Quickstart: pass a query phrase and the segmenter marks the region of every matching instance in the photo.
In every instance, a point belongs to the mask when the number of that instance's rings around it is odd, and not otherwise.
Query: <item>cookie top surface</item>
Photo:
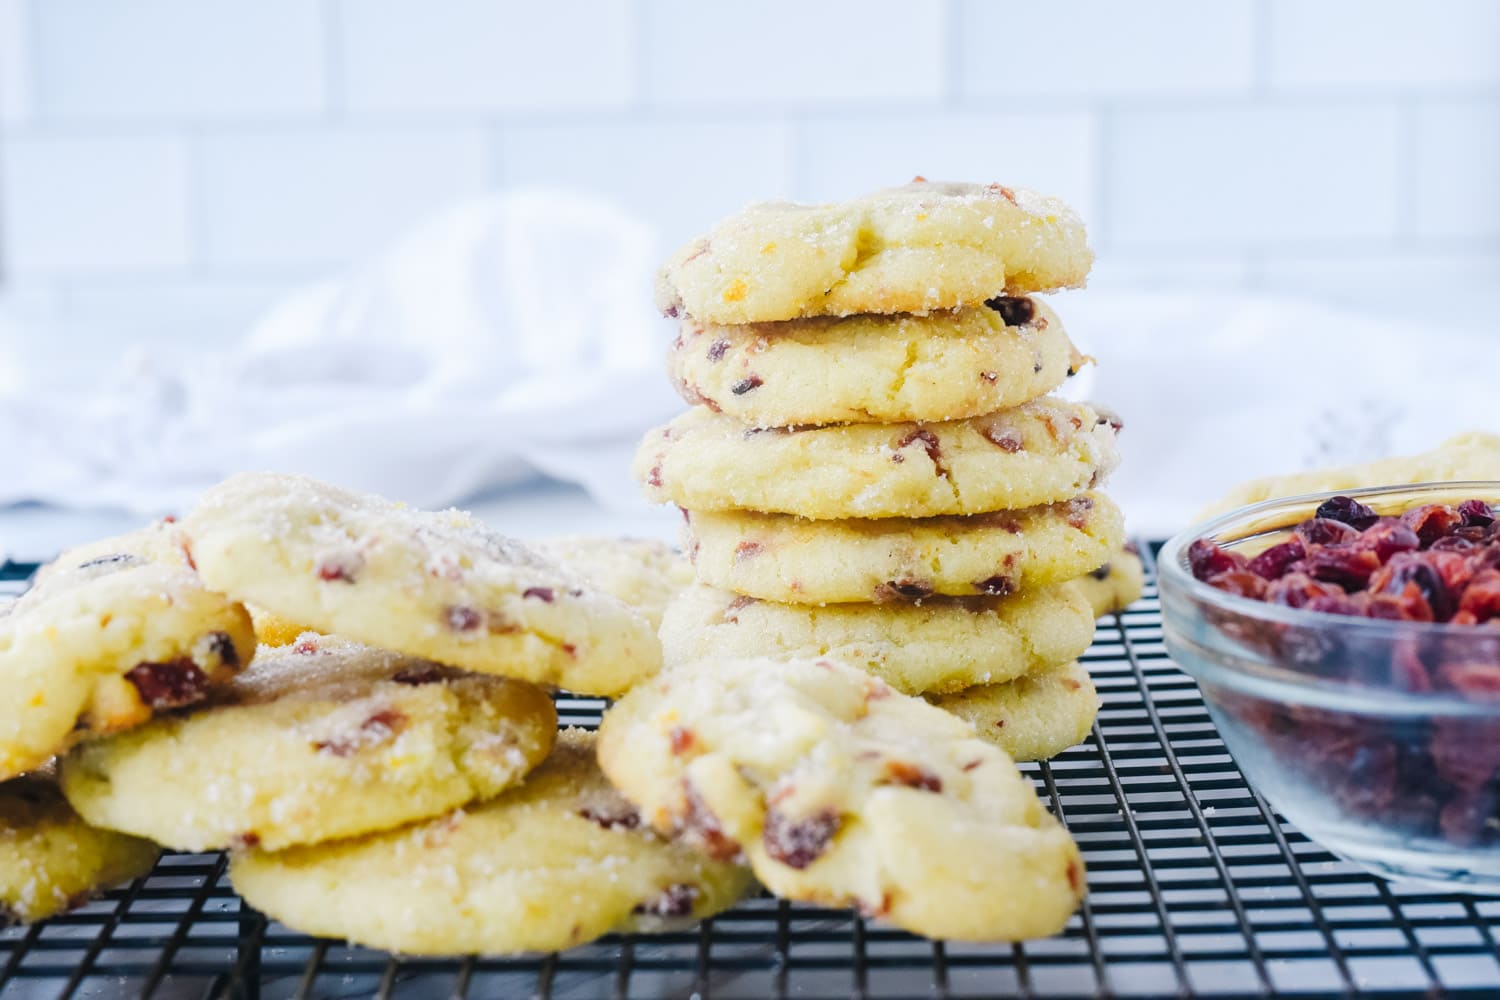
[[[753,510],[820,519],[855,518],[915,518],[1012,510],[1063,500],[1100,485],[1119,460],[1115,440],[1118,423],[1088,406],[1045,396],[1014,409],[967,420],[928,424],[856,424],[780,430],[749,430],[732,418],[695,407],[645,436],[632,468],[652,502],[671,502],[692,511]]]
[[[664,609],[675,594],[694,580],[691,564],[675,548],[660,541],[636,538],[571,535],[542,539],[532,543],[536,550],[582,578],[590,584],[623,602],[647,620],[654,628],[659,627]]]
[[[12,921],[31,922],[41,920],[77,906],[99,891],[149,873],[159,853],[156,846],[145,841],[89,827],[74,813],[48,777],[26,776],[0,783],[0,927]]]
[[[132,535],[65,553],[40,573],[34,586],[17,600],[0,606],[0,697],[0,778],[36,768],[86,735],[117,732],[145,722],[156,711],[194,704],[231,678],[253,655],[256,641],[245,607],[208,589],[190,569],[156,561],[131,550],[139,536]]]
[[[246,474],[233,477],[208,492],[183,523],[200,575],[211,585],[305,627],[477,672],[491,673],[601,696],[616,695],[659,667],[659,647],[649,623],[621,603],[520,543],[492,532],[471,515],[456,510],[429,512],[341,489],[305,477],[273,474]]]
[[[740,324],[826,315],[917,313],[977,304],[997,295],[1015,295],[1082,285],[1093,262],[1082,220],[1062,201],[1017,187],[919,181],[841,203],[810,205],[770,201],[749,206],[677,252],[657,277],[657,306],[670,315],[686,314],[709,323]]]
[[[830,660],[721,660],[670,669],[628,695],[607,712],[599,736],[599,761],[610,779],[660,831],[679,831],[706,851],[725,857],[743,854],[763,884],[782,897],[834,906],[851,905],[918,934],[968,940],[1017,940],[1054,933],[1067,921],[1083,891],[1083,866],[1077,849],[1003,751],[977,738],[971,726],[923,701],[897,693],[875,677]]]
[[[520,781],[551,750],[557,715],[548,694],[528,683],[487,675],[469,674],[336,638],[306,634],[293,645],[263,648],[248,669],[204,708],[159,719],[127,733],[86,744],[63,762],[62,787],[79,813],[95,825],[141,835],[183,851],[257,845],[271,849],[357,835],[424,819],[499,793]]]
[[[931,703],[972,724],[980,737],[998,746],[1017,761],[1047,760],[1086,739],[1100,706],[1099,695],[1086,669],[1075,661],[1050,668],[1033,672],[1004,683],[978,685],[966,690],[928,698]]]
[[[598,770],[592,734],[573,729],[560,734],[554,752],[520,787],[484,804],[388,833],[276,853],[253,851],[236,857],[230,873],[237,889],[254,907],[301,931],[410,954],[496,954],[561,950],[615,931],[653,932],[704,918],[735,903],[751,886],[748,871],[652,833]]]
[[[701,581],[720,588],[764,600],[800,604],[917,602],[936,595],[956,597],[1000,596],[1069,581],[1100,566],[1124,541],[1123,517],[1118,507],[1102,493],[1090,492],[1053,505],[965,517],[815,521],[784,515],[743,511],[690,513],[684,528],[685,545]]]
[[[925,315],[869,315],[728,326],[684,318],[668,356],[669,375],[683,398],[757,428],[867,422],[941,421],[979,416],[1019,405],[1055,389],[1088,360],[1073,346],[1056,315],[1037,298],[993,298],[988,305]]]
[[[1109,561],[1078,580],[1076,586],[1090,604],[1096,618],[1121,611],[1140,598],[1144,591],[1144,569],[1140,555],[1128,544],[1110,554]]]
[[[665,662],[674,664],[725,657],[777,656],[790,659],[826,656],[876,675],[902,693],[949,692],[979,684],[997,683],[1074,659],[1088,648],[1094,633],[1094,616],[1072,583],[1022,592],[1008,597],[931,598],[919,603],[800,605],[761,601],[704,585],[688,588],[668,607],[661,630]]]

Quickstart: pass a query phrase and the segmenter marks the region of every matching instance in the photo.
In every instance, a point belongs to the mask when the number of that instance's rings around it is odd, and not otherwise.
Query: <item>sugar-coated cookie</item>
[[[270,849],[347,837],[431,817],[495,795],[518,782],[551,750],[558,718],[550,697],[534,685],[493,676],[466,673],[339,639],[308,634],[292,645],[264,648],[244,673],[208,707],[160,718],[127,733],[83,745],[62,763],[62,786],[72,805],[93,825],[144,836],[175,849],[197,851],[258,844]]]
[[[1085,740],[1099,709],[1099,697],[1087,670],[1075,661],[1060,666],[1029,673],[1005,683],[979,685],[960,692],[928,698],[933,704],[973,724],[979,735],[1008,753],[1015,761],[1046,760]]]
[[[230,874],[237,890],[258,910],[300,931],[414,955],[500,954],[561,950],[613,932],[653,932],[705,918],[734,904],[751,886],[750,874],[740,866],[711,858],[683,844],[658,837],[642,823],[636,809],[611,788],[596,764],[592,734],[572,729],[561,734],[552,755],[519,787],[490,802],[392,832],[281,852],[250,851],[235,857]]]
[[[1108,562],[1079,578],[1076,585],[1092,607],[1096,618],[1123,610],[1142,596],[1144,589],[1144,568],[1140,557],[1132,544],[1128,543],[1110,555]]]
[[[132,552],[141,536],[131,535],[68,552],[43,571],[29,592],[0,610],[0,779],[38,768],[85,735],[117,732],[145,722],[155,711],[180,707],[202,701],[216,685],[227,683],[253,655],[256,643],[246,608],[207,588],[193,571]]]
[[[717,857],[745,856],[763,885],[782,898],[856,908],[926,937],[968,940],[1017,940],[1053,934],[1064,925],[1084,890],[1084,873],[1079,851],[1005,753],[977,737],[970,725],[857,669],[828,660],[722,659],[671,668],[631,692],[606,713],[599,737],[599,762],[610,779],[659,831],[679,833]]]
[[[1100,566],[1123,541],[1123,516],[1104,494],[1090,492],[1061,503],[1011,512],[910,521],[901,519],[811,521],[786,515],[745,512],[697,512],[689,514],[684,537],[699,579],[718,588],[770,601],[802,604],[919,601],[932,596],[999,596],[1071,580]]]
[[[932,598],[918,604],[860,604],[800,605],[761,601],[700,584],[683,591],[667,608],[660,633],[668,665],[721,657],[740,658],[768,655],[787,659],[829,657],[880,677],[901,693],[950,692],[985,684],[996,684],[1077,658],[1088,648],[1094,633],[1094,617],[1074,583],[1028,590],[1008,597]]]
[[[463,668],[604,696],[616,695],[659,668],[659,645],[647,620],[520,543],[491,532],[469,514],[458,511],[428,512],[292,475],[248,474],[235,476],[209,491],[182,524],[199,571],[207,583],[284,619],[323,632]]]
[[[694,576],[690,562],[671,545],[647,539],[573,535],[542,539],[531,543],[536,550],[581,577],[590,584],[622,601],[647,620],[654,628],[660,626],[663,610],[676,593],[693,582]]]
[[[682,398],[757,428],[868,422],[945,421],[979,416],[1016,406],[1054,390],[1088,360],[1072,344],[1055,314],[1037,298],[997,298],[985,305],[923,315],[867,315],[733,326],[712,324],[685,317],[669,354],[669,373]]]
[[[691,511],[755,510],[817,519],[902,517],[915,518],[1012,510],[1060,501],[1099,485],[1117,463],[1116,422],[1085,405],[1046,396],[1011,410],[967,420],[930,424],[858,424],[771,430],[748,429],[731,417],[695,407],[645,436],[632,468],[651,501],[674,503]]]
[[[0,783],[0,928],[12,922],[36,922],[80,905],[98,892],[149,873],[157,858],[159,849],[147,841],[89,827],[72,810],[48,777],[24,776]]]
[[[675,253],[658,276],[656,300],[663,312],[723,324],[740,324],[825,315],[919,313],[981,303],[992,297],[1080,286],[1093,262],[1082,220],[1059,199],[1004,186],[918,181],[841,203],[810,205],[781,202],[755,203]]]

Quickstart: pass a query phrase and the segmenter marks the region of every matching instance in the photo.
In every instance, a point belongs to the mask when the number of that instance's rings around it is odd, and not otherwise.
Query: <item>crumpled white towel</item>
[[[663,353],[672,328],[650,306],[651,277],[660,252],[652,229],[605,203],[568,193],[517,192],[459,206],[422,226],[348,275],[312,286],[283,301],[222,357],[188,366],[174,365],[146,348],[134,369],[86,396],[28,392],[24,375],[0,383],[0,503],[35,499],[62,505],[119,506],[147,515],[183,507],[204,488],[236,470],[267,469],[302,472],[427,506],[439,506],[543,473],[581,482],[602,499],[637,495],[626,471],[639,432],[681,406],[663,377]]]

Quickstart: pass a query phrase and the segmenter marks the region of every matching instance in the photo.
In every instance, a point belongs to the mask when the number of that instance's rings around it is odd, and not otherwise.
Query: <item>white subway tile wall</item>
[[[0,292],[82,339],[155,337],[207,346],[231,336],[280,291],[349,265],[428,213],[482,191],[518,184],[563,185],[603,194],[658,225],[669,247],[756,197],[835,198],[919,174],[1031,185],[1069,198],[1088,217],[1099,260],[1095,284],[1108,288],[1261,288],[1338,300],[1382,312],[1490,325],[1500,292],[1500,0],[1052,0],[764,0],[755,4],[672,0],[73,0],[0,0]]]

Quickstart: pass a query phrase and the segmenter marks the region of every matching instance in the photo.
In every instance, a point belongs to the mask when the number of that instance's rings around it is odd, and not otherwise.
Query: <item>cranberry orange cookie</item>
[[[653,540],[586,536],[562,536],[532,542],[534,549],[581,577],[590,584],[622,601],[643,617],[655,628],[660,626],[663,611],[676,593],[694,581],[691,563],[671,546]]]
[[[1123,610],[1142,596],[1144,589],[1144,566],[1133,544],[1128,543],[1110,555],[1108,562],[1078,580],[1076,585],[1092,606],[1096,618]]]
[[[149,837],[175,849],[195,851],[256,844],[274,849],[387,829],[494,796],[522,779],[551,750],[557,719],[551,699],[536,686],[503,678],[461,672],[338,639],[306,635],[294,645],[264,649],[224,696],[199,711],[169,716],[113,738],[90,742],[63,761],[62,786],[72,805],[93,825]]]
[[[593,734],[573,729],[560,734],[554,753],[518,788],[488,803],[395,831],[276,853],[253,851],[236,856],[230,873],[236,888],[255,908],[300,931],[414,955],[489,954],[561,950],[613,932],[653,932],[706,918],[736,902],[750,888],[750,874],[739,866],[709,858],[686,845],[660,838],[644,827],[636,810],[608,785],[595,762]]]
[[[1022,404],[1056,388],[1088,360],[1073,347],[1056,315],[1038,299],[999,297],[981,306],[922,315],[863,315],[738,326],[713,325],[685,317],[668,359],[672,380],[685,399],[757,428],[861,422],[944,421],[978,416]]]
[[[827,315],[921,313],[979,303],[1001,293],[1014,295],[1082,285],[1093,261],[1081,219],[1061,200],[996,184],[935,183],[921,180],[839,204],[759,203],[729,218],[673,256],[658,277],[657,304],[664,312],[722,324],[741,324]]]
[[[66,552],[25,595],[0,609],[0,779],[35,769],[85,735],[115,732],[146,722],[155,711],[185,706],[203,700],[214,686],[226,683],[254,653],[255,639],[246,608],[208,589],[191,570],[153,562],[117,549],[83,559]]]
[[[89,827],[70,808],[49,778],[27,775],[0,784],[0,928],[12,921],[35,922],[80,905],[99,891],[148,874],[159,855],[158,847],[146,841]]]
[[[633,467],[650,500],[673,503],[693,511],[751,510],[792,514],[815,519],[913,517],[980,513],[1021,508],[1060,501],[1098,485],[1117,463],[1116,424],[1090,407],[1046,396],[1014,409],[969,420],[930,424],[861,424],[751,431],[730,417],[695,407],[645,437]]]
[[[316,630],[478,672],[491,673],[601,696],[616,695],[659,668],[659,646],[649,624],[618,600],[596,590],[522,544],[488,531],[477,519],[461,511],[424,512],[296,475],[250,474],[233,477],[208,492],[184,522],[193,557],[206,582],[276,615]]]
[[[628,694],[606,714],[599,736],[599,760],[607,776],[658,830],[680,833],[715,857],[745,856],[763,885],[781,897],[833,906],[853,906],[917,934],[962,940],[1018,940],[1056,933],[1066,922],[1084,890],[1083,867],[1077,848],[1005,754],[977,737],[970,725],[920,700],[900,694],[875,677],[830,660],[762,660],[725,660],[672,668]]]
[[[919,601],[932,596],[999,596],[1071,580],[1103,564],[1123,542],[1123,516],[1105,495],[1090,492],[1057,504],[1017,511],[908,521],[899,519],[811,521],[784,515],[747,512],[691,513],[685,531],[686,547],[694,560],[699,579],[718,588],[765,600],[804,604]]]
[[[1015,761],[1046,760],[1085,740],[1099,709],[1099,697],[1087,670],[1075,661],[1058,667],[1027,674],[1005,683],[980,685],[963,691],[929,699],[933,704],[973,724],[979,735],[1007,752]]]
[[[876,675],[902,693],[951,692],[977,685],[997,683],[1074,659],[1087,649],[1094,634],[1094,617],[1075,585],[1070,583],[1022,592],[1009,597],[931,598],[918,605],[886,604],[795,605],[760,601],[700,584],[684,591],[668,607],[661,630],[665,662],[674,664],[714,658],[771,655],[790,659],[826,656]]]

